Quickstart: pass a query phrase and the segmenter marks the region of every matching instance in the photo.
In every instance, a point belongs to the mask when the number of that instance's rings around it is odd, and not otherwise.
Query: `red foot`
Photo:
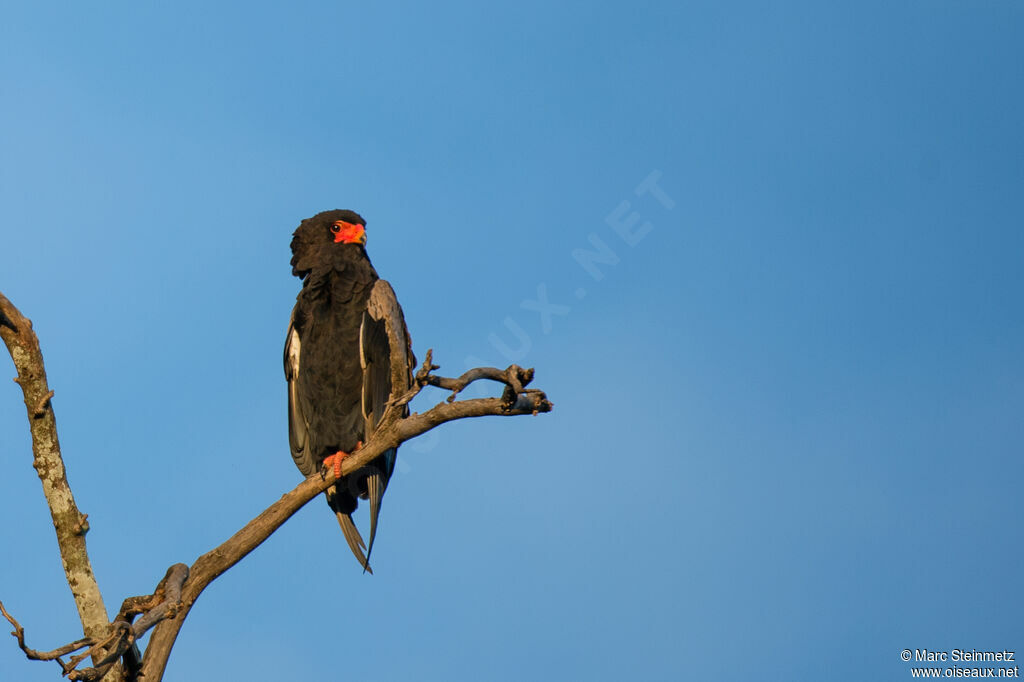
[[[340,450],[332,455],[325,457],[323,461],[323,466],[329,466],[333,468],[336,480],[341,478],[341,468],[342,460],[351,454]],[[353,451],[354,452],[362,447],[363,444],[360,440]]]

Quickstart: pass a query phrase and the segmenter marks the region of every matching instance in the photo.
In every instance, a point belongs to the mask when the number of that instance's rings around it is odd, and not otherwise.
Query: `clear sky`
[[[419,357],[431,346],[444,371],[456,375],[468,364],[528,364],[557,407],[552,415],[456,423],[407,445],[384,502],[372,576],[363,576],[320,498],[201,596],[174,649],[167,679],[586,680],[910,680],[901,649],[1024,650],[1022,516],[1024,188],[1024,7],[1018,1],[596,3],[206,3],[4,3],[0,38],[0,289],[33,319],[44,348],[70,481],[92,525],[88,547],[111,613],[125,596],[149,593],[171,563],[194,561],[299,481],[288,451],[281,348],[298,281],[289,274],[289,236],[301,219],[328,208],[353,208],[367,218],[372,262],[398,291]],[[81,634],[31,457],[19,387],[0,375],[0,512],[4,519],[0,596],[41,650]],[[0,637],[0,680],[57,680],[55,664],[31,663]],[[431,392],[413,406],[422,411],[444,396]]]

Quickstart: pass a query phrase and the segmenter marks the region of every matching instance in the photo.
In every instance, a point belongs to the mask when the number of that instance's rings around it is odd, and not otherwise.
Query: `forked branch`
[[[324,477],[316,476],[307,479],[277,501],[221,545],[198,558],[190,568],[191,573],[183,588],[180,608],[176,617],[164,621],[155,629],[144,657],[142,672],[147,681],[160,679],[177,635],[189,610],[202,591],[215,579],[251,552],[303,506],[335,482],[333,471],[328,471]],[[344,459],[341,468],[342,476],[354,473],[390,449],[447,422],[470,417],[527,415],[550,411],[553,407],[542,391],[522,388],[511,403],[505,397],[442,402],[425,412],[402,417],[399,410],[391,410],[385,415],[373,436],[364,446]],[[431,375],[424,385],[434,385],[431,380],[453,382],[457,380]],[[521,372],[513,366],[504,372],[521,377]],[[493,378],[490,372],[484,372],[479,378]]]
[[[30,660],[54,660],[60,665],[63,675],[74,681],[93,682],[104,678],[123,656],[126,660],[125,674],[134,679],[141,663],[138,659],[135,642],[159,622],[165,618],[173,617],[180,601],[181,587],[188,575],[188,567],[183,564],[175,564],[167,572],[152,594],[142,597],[131,597],[125,600],[118,615],[110,626],[107,636],[99,640],[93,637],[86,637],[49,652],[40,652],[28,647],[25,642],[24,629],[0,602],[0,612],[15,629],[11,634],[17,639],[19,646]],[[79,665],[88,657],[94,657],[94,666],[78,669]],[[63,657],[85,649],[64,663]],[[133,624],[134,617],[145,613],[143,617]]]
[[[35,461],[54,518],[66,571],[82,620],[86,637],[49,652],[40,652],[26,647],[23,627],[0,605],[0,610],[15,629],[14,634],[23,652],[32,660],[56,660],[71,680],[143,679],[152,682],[162,679],[172,646],[194,602],[209,584],[256,548],[303,506],[335,482],[333,471],[304,480],[220,545],[199,557],[189,568],[180,563],[171,567],[152,595],[126,599],[113,623],[109,622],[90,567],[83,539],[89,524],[73,503],[57,441],[56,428],[39,345],[29,321],[0,293],[0,332],[17,367],[32,430]],[[429,350],[422,368],[413,376],[413,386],[407,393],[393,400],[369,442],[342,461],[341,476],[352,474],[388,450],[449,421],[471,417],[527,415],[550,411],[553,406],[541,390],[527,388],[535,372],[513,365],[504,370],[489,367],[472,369],[456,378],[434,375],[433,353]],[[381,310],[392,346],[409,343],[401,326],[400,310],[388,286],[389,301],[383,301]],[[410,413],[404,407],[428,385],[452,391],[445,401],[422,413]],[[457,395],[473,382],[485,379],[503,384],[502,397],[457,400]],[[409,370],[398,362],[399,353],[393,353],[392,385],[403,385],[399,380]],[[152,627],[153,633],[141,662],[134,642]],[[77,668],[88,656],[93,656],[93,668]],[[66,663],[61,658],[81,651]]]

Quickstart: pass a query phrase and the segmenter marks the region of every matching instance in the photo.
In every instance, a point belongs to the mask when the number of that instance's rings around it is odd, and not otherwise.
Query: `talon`
[[[332,455],[325,457],[322,464],[323,468],[333,468],[336,480],[341,478],[341,464],[343,459],[350,454],[340,450]]]
[[[321,465],[321,475],[324,479],[327,468],[333,468],[336,480],[341,478],[341,466],[342,460],[352,454],[340,450],[335,453],[324,458]],[[363,441],[358,441],[356,446],[352,452],[359,450],[363,445]]]

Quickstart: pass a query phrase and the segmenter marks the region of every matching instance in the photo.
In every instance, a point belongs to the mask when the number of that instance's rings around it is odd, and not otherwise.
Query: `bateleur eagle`
[[[285,373],[288,385],[289,440],[292,456],[301,473],[308,477],[331,465],[339,475],[341,460],[371,438],[390,398],[404,394],[411,386],[415,362],[401,310],[388,283],[379,278],[366,253],[365,220],[351,210],[326,211],[302,221],[292,238],[292,273],[303,280],[291,317],[284,352]],[[364,570],[371,572],[369,560],[374,543],[381,500],[395,467],[397,448],[392,448],[360,470],[337,480],[326,492],[327,502],[336,514],[347,543]],[[370,534],[367,546],[351,518],[360,497],[370,502]],[[387,309],[395,309],[402,328],[394,330],[401,341],[395,349],[388,344]],[[392,353],[398,353],[404,370],[398,386],[392,385]]]

